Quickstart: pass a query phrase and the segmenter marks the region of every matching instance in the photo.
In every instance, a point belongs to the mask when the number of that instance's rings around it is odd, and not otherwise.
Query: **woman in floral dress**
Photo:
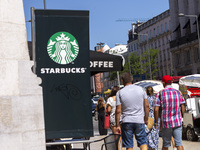
[[[148,146],[149,150],[158,150],[159,136],[159,126],[156,130],[153,125],[153,128],[149,130],[150,129],[146,128],[147,138]],[[149,117],[153,118],[154,120],[154,103],[155,97],[153,93],[153,88],[150,86],[149,85],[146,89],[148,101],[149,103]],[[159,119],[158,124],[160,126],[159,122],[161,121]]]

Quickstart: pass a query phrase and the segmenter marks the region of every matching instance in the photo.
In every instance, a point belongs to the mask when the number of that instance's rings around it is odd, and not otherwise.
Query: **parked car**
[[[92,116],[96,115],[95,114],[96,108],[96,104],[93,103],[93,101],[91,102],[92,104]]]
[[[93,102],[96,106],[98,103],[99,96],[94,96],[92,99]]]

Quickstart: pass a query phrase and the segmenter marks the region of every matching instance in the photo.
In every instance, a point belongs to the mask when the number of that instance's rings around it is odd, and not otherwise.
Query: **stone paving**
[[[184,150],[199,150],[200,148],[200,140],[197,142],[192,142],[186,141],[184,140],[183,142]],[[95,139],[94,140],[100,139],[106,136],[100,136],[98,130],[98,124],[97,124],[98,122],[97,121],[93,121],[94,131],[94,137],[89,138],[91,139]],[[100,150],[101,148],[101,144],[102,146],[103,142],[95,142],[97,143],[92,143],[91,146],[91,150]],[[162,148],[162,138],[159,138],[159,150],[163,149]],[[133,149],[136,150],[140,150],[136,145],[136,141],[134,138],[134,143],[135,145]],[[77,145],[75,145],[73,146],[78,148],[79,146],[79,148],[83,146],[79,144],[75,144]],[[113,133],[112,132],[109,128],[108,133],[109,134]],[[169,149],[169,150],[173,150],[173,149],[172,145]]]

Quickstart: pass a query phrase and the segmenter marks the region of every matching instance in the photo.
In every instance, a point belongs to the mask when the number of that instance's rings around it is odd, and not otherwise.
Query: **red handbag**
[[[105,114],[104,127],[105,129],[109,129],[110,123],[109,118],[109,114],[107,110],[106,110]]]

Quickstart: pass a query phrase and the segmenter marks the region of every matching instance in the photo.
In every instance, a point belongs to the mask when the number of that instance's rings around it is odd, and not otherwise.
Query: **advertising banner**
[[[90,80],[89,47],[89,12],[87,11],[52,10],[35,10],[36,43],[36,73],[42,80],[44,108],[45,126],[46,138],[51,139],[73,137],[86,137],[93,136],[92,114],[90,90]]]

